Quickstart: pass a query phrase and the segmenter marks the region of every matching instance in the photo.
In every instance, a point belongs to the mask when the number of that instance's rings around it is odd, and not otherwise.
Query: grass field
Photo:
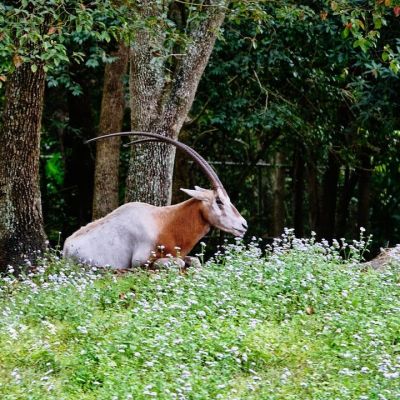
[[[141,270],[120,276],[66,263],[53,254],[48,256],[35,273],[17,281],[10,275],[0,281],[0,399],[94,399],[98,400],[159,399],[319,399],[324,400],[347,399],[400,399],[400,265],[394,265],[383,272],[365,271],[359,262],[365,245],[363,240],[346,247],[348,260],[342,261],[338,244],[315,243],[311,240],[294,239],[289,231],[265,256],[255,240],[248,248],[239,243],[228,245],[224,255],[218,255],[201,268],[182,274],[176,268],[155,272]]]

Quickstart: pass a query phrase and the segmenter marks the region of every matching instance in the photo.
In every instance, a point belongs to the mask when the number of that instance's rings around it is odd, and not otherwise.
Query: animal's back
[[[114,268],[128,268],[135,264],[141,264],[145,262],[153,249],[155,238],[156,226],[154,215],[156,207],[143,203],[127,203],[106,216],[87,225],[81,228],[73,234],[65,241],[64,248],[64,256],[98,266],[104,266],[108,265]]]

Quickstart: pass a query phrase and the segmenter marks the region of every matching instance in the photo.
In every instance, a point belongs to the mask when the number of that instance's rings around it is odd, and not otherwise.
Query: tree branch
[[[169,100],[167,103],[165,113],[166,129],[172,136],[177,136],[192,105],[197,88],[214,46],[218,32],[225,18],[226,10],[231,0],[215,0],[209,2],[209,7],[205,8],[203,13],[204,19],[188,34],[189,42],[185,56],[180,59],[174,76]]]

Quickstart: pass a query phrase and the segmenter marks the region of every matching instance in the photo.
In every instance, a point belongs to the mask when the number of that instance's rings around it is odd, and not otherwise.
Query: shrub
[[[399,399],[400,325],[399,265],[393,265],[383,272],[364,269],[360,261],[366,245],[364,238],[349,245],[342,243],[317,243],[313,239],[298,239],[289,230],[268,249],[261,249],[256,239],[246,246],[242,243],[227,244],[223,250],[201,268],[183,274],[175,268],[153,272],[141,270],[121,276],[72,264],[52,254],[43,259],[37,271],[17,280],[11,275],[3,278],[0,287],[0,394],[2,399],[283,399]]]

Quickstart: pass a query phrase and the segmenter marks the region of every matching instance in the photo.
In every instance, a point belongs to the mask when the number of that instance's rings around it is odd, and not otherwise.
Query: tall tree
[[[116,137],[105,141],[98,141],[96,145],[96,153],[95,176],[93,202],[93,219],[101,218],[119,206],[119,168],[120,146],[120,137]],[[111,54],[117,59],[110,64],[106,64],[104,75],[104,83],[99,126],[98,135],[120,131],[122,127],[125,104],[123,79],[126,73],[128,62],[128,49],[122,42],[116,51]]]
[[[304,198],[305,182],[304,180],[305,161],[302,154],[303,150],[299,145],[299,149],[296,149],[294,153],[293,168],[293,226],[297,235],[302,238],[304,234]]]
[[[7,79],[6,92],[6,101],[3,111],[0,132],[0,270],[4,270],[10,263],[17,268],[24,259],[33,260],[38,251],[44,250],[45,242],[39,184],[39,164],[40,132],[46,72],[71,59],[80,59],[84,56],[79,51],[67,56],[66,42],[72,33],[79,32],[100,41],[110,39],[108,28],[104,23],[105,15],[118,17],[120,9],[107,2],[92,2],[88,8],[78,0],[64,0],[57,2],[57,8],[52,2],[34,1],[7,1],[0,2],[0,83]]]
[[[95,136],[96,131],[95,126],[96,122],[94,108],[92,104],[93,99],[91,94],[95,89],[93,80],[87,79],[86,70],[82,64],[71,63],[70,68],[70,73],[74,76],[75,82],[80,85],[81,93],[77,96],[70,92],[67,94],[68,114],[68,128],[63,138],[63,145],[66,150],[65,155],[64,196],[64,200],[66,204],[67,215],[76,220],[78,226],[84,225],[91,221],[91,212],[93,196],[94,160],[91,153],[91,148],[85,144],[85,141]],[[70,234],[68,221],[66,219],[63,229],[63,234]]]
[[[338,182],[340,174],[340,164],[334,154],[330,151],[328,159],[328,165],[323,176],[320,215],[320,226],[318,230],[320,237],[330,240],[335,236],[335,226],[337,202]]]
[[[7,82],[6,91],[6,102],[2,117],[2,125],[0,131],[0,271],[4,271],[8,265],[18,266],[26,260],[32,260],[36,256],[35,252],[44,250],[45,244],[39,182],[39,161],[41,120],[45,82],[45,73],[42,65],[38,67],[37,71],[33,72],[30,65],[26,63],[18,67]]]
[[[286,172],[284,166],[285,160],[285,156],[283,152],[278,152],[274,158],[274,163],[276,166],[272,174],[272,206],[273,210],[272,223],[272,229],[271,233],[273,237],[278,237],[283,233],[285,225],[285,178]]]
[[[176,139],[189,112],[201,77],[207,64],[220,28],[224,20],[229,0],[211,0],[205,3],[181,6],[178,2],[172,2],[166,6],[150,0],[143,0],[138,7],[140,14],[149,21],[156,19],[160,25],[159,30],[155,33],[150,33],[145,28],[138,32],[131,50],[130,91],[131,113],[131,129],[139,131],[151,131]],[[126,200],[131,201],[136,200],[158,205],[168,204],[171,199],[172,178],[175,152],[175,147],[156,144],[135,146],[132,151],[127,182]],[[167,13],[177,26],[183,24],[186,32],[184,44],[180,49],[175,45],[168,47],[168,35],[166,35],[167,21],[164,17]],[[192,10],[191,18],[185,17],[188,9]]]

